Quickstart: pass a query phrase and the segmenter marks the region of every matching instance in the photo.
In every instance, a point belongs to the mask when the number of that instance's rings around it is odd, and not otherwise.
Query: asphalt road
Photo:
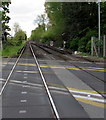
[[[103,63],[92,63],[85,61],[65,61],[58,57],[47,53],[37,47],[34,47],[34,49],[41,67],[43,73],[50,90],[52,96],[57,109],[60,116],[60,118],[69,118],[71,119],[76,118],[74,119],[80,118],[83,120],[86,118],[104,118],[104,109],[105,111],[104,104],[104,98],[101,96],[105,95],[104,86],[105,84]],[[10,79],[10,81],[3,93],[2,98],[2,118],[54,118],[54,114],[49,100],[42,81],[38,70],[33,57],[29,49],[26,49],[26,50],[23,55],[15,69]],[[3,86],[4,82],[5,78],[6,79],[10,72],[16,59],[15,58],[8,60],[8,65],[7,63],[7,59],[5,62],[5,58],[2,62],[3,67],[2,70],[2,75],[1,82]],[[78,66],[79,68],[75,67]],[[101,95],[99,93],[103,94]]]

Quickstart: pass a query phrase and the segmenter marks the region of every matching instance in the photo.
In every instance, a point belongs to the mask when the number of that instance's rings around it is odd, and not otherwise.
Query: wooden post
[[[98,54],[96,46],[94,39],[94,37],[92,37],[91,40],[91,55],[94,56],[94,52],[95,52],[97,57],[98,57]]]
[[[106,57],[106,36],[104,34],[103,40],[104,38],[104,42],[103,53],[103,57]]]
[[[94,47],[94,43],[93,40],[94,42],[94,37],[91,37],[91,55],[94,56],[94,48],[93,45]]]

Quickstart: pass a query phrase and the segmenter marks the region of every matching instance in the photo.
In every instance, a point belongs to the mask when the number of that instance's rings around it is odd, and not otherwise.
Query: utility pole
[[[100,0],[98,0],[98,54],[100,57],[100,35],[101,37],[100,32]]]
[[[104,34],[104,44],[103,53],[103,57],[106,57],[106,36]]]

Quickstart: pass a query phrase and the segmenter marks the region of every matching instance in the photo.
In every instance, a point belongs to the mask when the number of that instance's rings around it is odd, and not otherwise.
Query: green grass
[[[13,57],[17,56],[17,53],[19,49],[23,47],[23,44],[20,45],[20,46],[6,45],[4,49],[3,49],[1,53],[0,51],[0,55],[2,55],[2,57]]]
[[[79,55],[84,56],[92,56],[90,54],[86,53],[79,53]]]
[[[92,56],[91,54],[87,53],[80,53],[77,55],[86,56],[90,56],[95,58],[99,58],[106,59],[106,57],[97,57],[96,55]]]

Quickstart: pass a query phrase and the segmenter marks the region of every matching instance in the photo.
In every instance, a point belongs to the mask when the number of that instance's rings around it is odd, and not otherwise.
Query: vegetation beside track
[[[23,47],[27,40],[27,37],[26,32],[21,29],[18,23],[15,23],[14,26],[14,32],[15,32],[14,36],[8,36],[7,39],[6,38],[3,42],[2,41],[3,45],[2,44],[3,48],[1,52],[0,53],[2,57],[17,57],[18,53],[19,50]]]
[[[50,44],[51,41],[53,41],[55,47],[62,48],[64,47],[64,41],[65,43],[65,48],[73,50],[91,54],[91,37],[94,36],[95,36],[95,42],[97,41],[98,43],[98,5],[96,2],[92,3],[87,2],[83,3],[79,2],[80,3],[73,2],[73,3],[51,2],[46,2],[45,5],[45,11],[48,17],[46,19],[45,15],[38,16],[38,18],[34,21],[36,22],[37,20],[38,26],[34,31],[33,29],[30,38],[30,40],[34,40],[38,42],[41,42],[46,44]],[[106,35],[106,2],[102,2],[100,3],[101,15],[101,36]],[[103,47],[103,41],[102,39],[100,45],[102,50]],[[44,21],[49,21],[48,24],[44,24],[47,23]]]
[[[23,43],[17,46],[15,45],[11,45],[7,44],[2,47],[4,47],[2,51],[0,53],[2,56],[3,57],[17,57],[18,53],[19,50],[24,46],[25,42],[25,40]]]

